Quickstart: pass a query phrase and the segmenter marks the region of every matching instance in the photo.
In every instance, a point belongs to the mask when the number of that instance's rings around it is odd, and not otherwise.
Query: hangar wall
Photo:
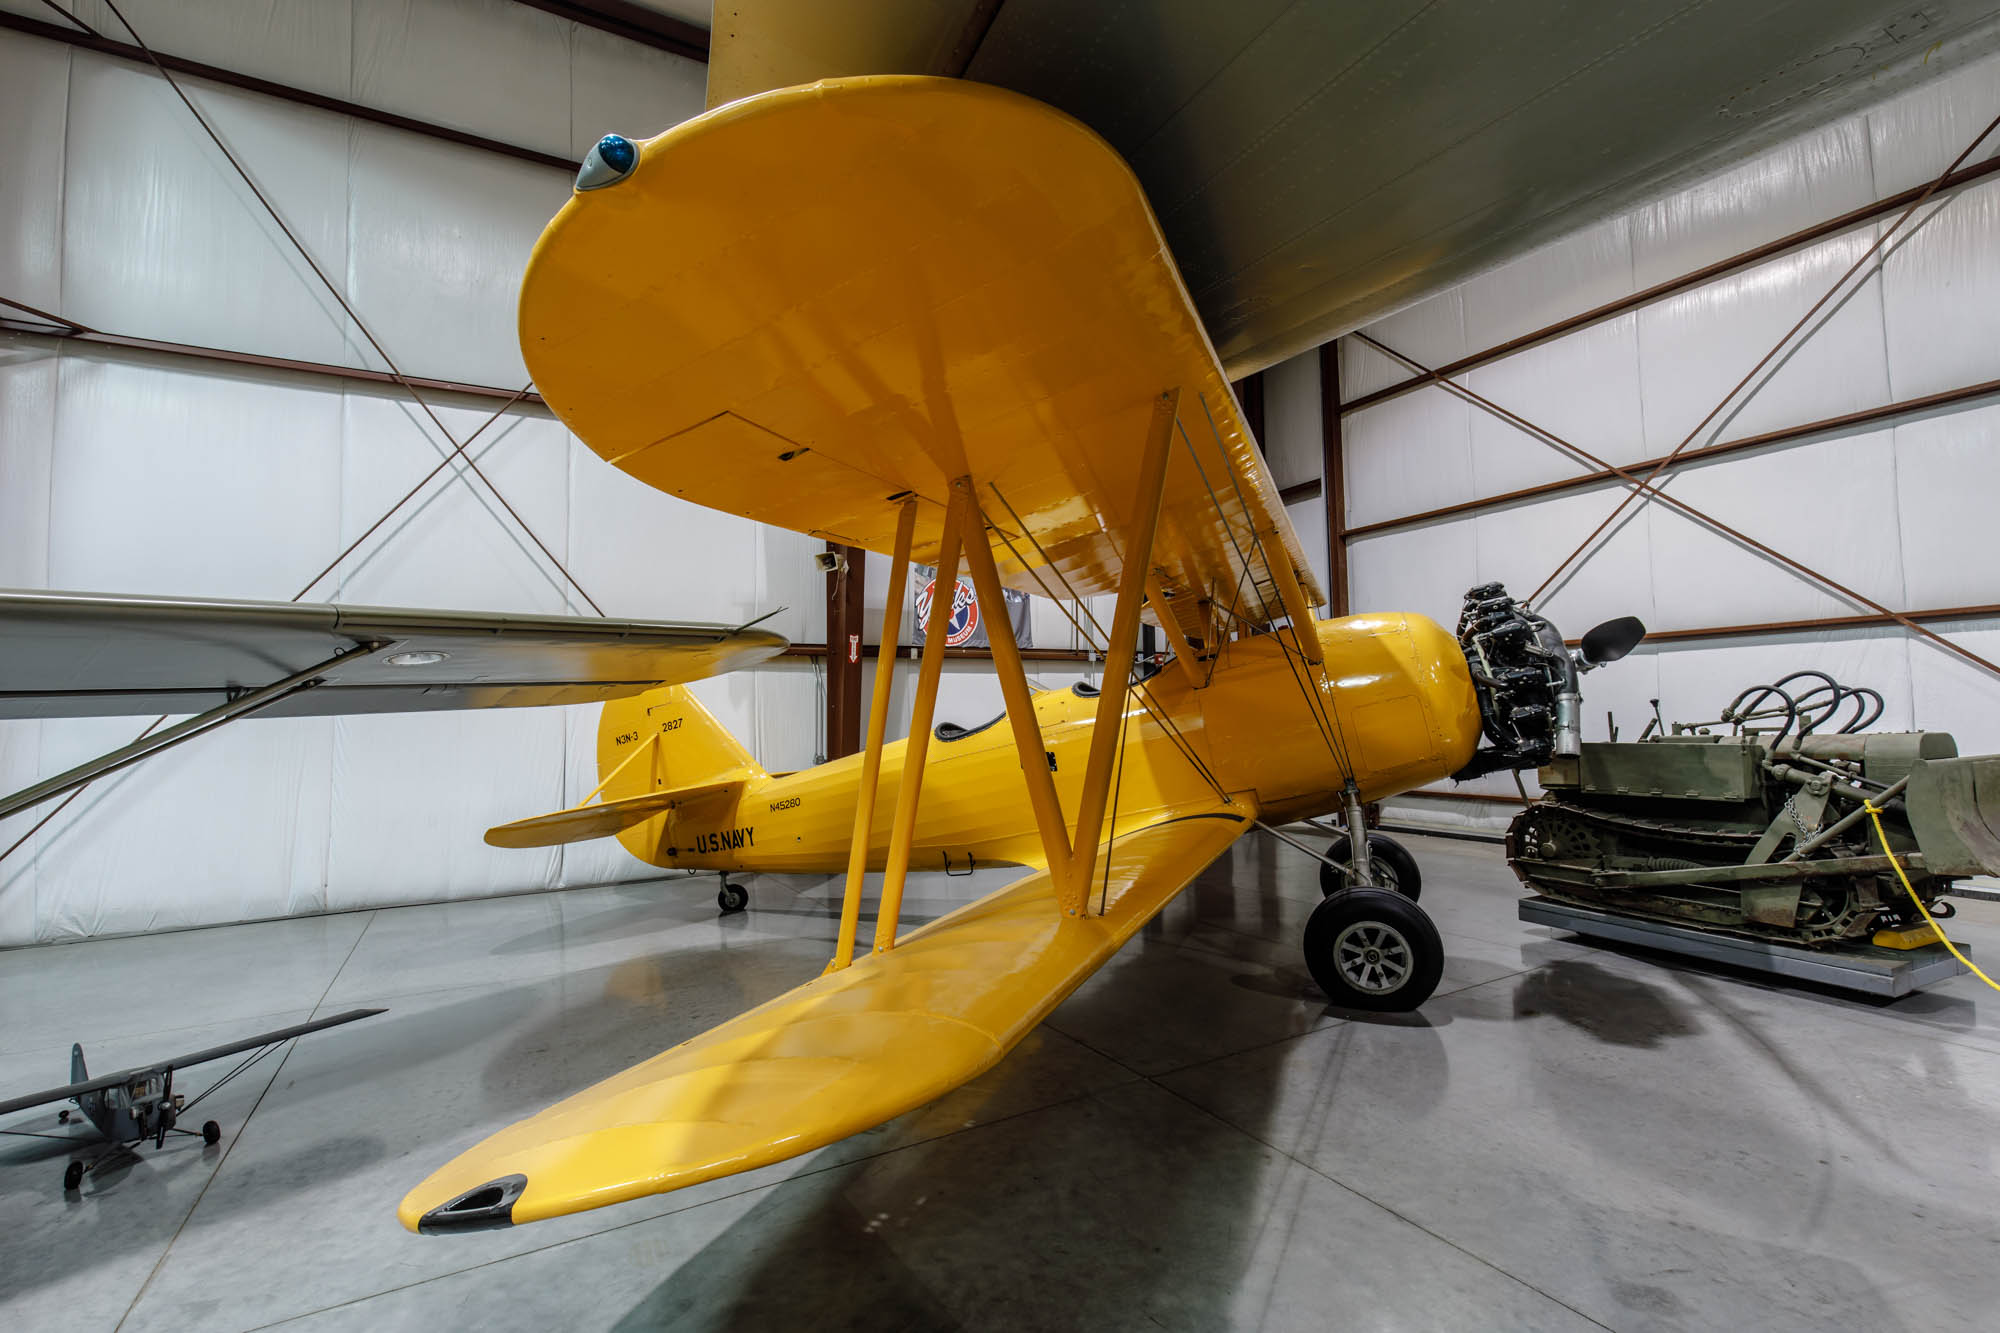
[[[1933,179],[2000,109],[2000,59],[1987,58],[1531,254],[1365,328],[1362,333],[1429,367],[1439,366]],[[1899,611],[2000,603],[1984,544],[2000,486],[2000,396],[1858,428],[1834,430],[1677,468],[1662,489]],[[1666,455],[1893,220],[1893,215],[1465,372],[1454,381],[1618,465]],[[1925,203],[1862,281],[1693,445],[1736,440],[2000,378],[2000,176]],[[1609,709],[1627,740],[1639,734],[1656,696],[1667,719],[1713,718],[1741,687],[1809,666],[1882,691],[1890,704],[1880,726],[1951,729],[1964,753],[2000,752],[2000,679],[1894,625],[1655,643],[1585,680],[1586,739],[1605,739]],[[1554,587],[1541,606],[1572,638],[1603,618],[1634,613],[1659,632],[1851,615],[1865,610],[1658,503],[1631,507],[1583,566]],[[1347,413],[1342,424],[1347,528],[1358,528],[1597,470],[1435,385]],[[1610,512],[1625,488],[1615,481],[1380,530],[1349,542],[1354,609],[1415,609],[1451,625],[1466,587],[1496,579],[1524,597]],[[1412,374],[1359,337],[1339,340],[1340,396],[1349,403]],[[1403,802],[1432,822],[1502,825],[1510,808],[1464,801]],[[2000,660],[2000,618],[1956,617],[1931,627],[1982,654]],[[1469,789],[1512,794],[1511,780],[1499,774]],[[1969,161],[2000,152],[1990,139]]]
[[[594,786],[595,708],[245,722],[98,783],[0,866],[0,945],[600,881],[649,873],[611,843],[505,853],[480,842],[486,825],[570,803]],[[0,334],[0,586],[277,599],[291,596],[450,449],[401,391],[328,376]],[[156,74],[144,66],[0,30],[0,295],[115,334],[351,366],[381,365]],[[514,295],[530,245],[569,191],[570,172],[189,78],[188,90],[406,373],[511,389],[525,382],[514,332]],[[572,159],[608,128],[648,135],[701,110],[703,66],[502,0],[123,0],[147,42],[170,53]],[[678,502],[603,464],[542,409],[515,407],[473,447],[480,466],[607,614],[738,622],[787,605],[773,625],[798,641],[823,639],[821,584],[807,539]],[[311,600],[589,614],[552,563],[462,466],[439,479],[307,595]],[[816,663],[794,661],[701,685],[702,696],[774,768],[811,762],[821,727]],[[10,791],[130,739],[147,719],[0,723],[0,787]],[[441,419],[461,436],[493,412],[494,401],[435,395]],[[82,0],[76,14],[112,37],[124,35],[103,5]],[[46,811],[0,823],[4,848]],[[0,0],[0,9],[49,19],[42,5]]]

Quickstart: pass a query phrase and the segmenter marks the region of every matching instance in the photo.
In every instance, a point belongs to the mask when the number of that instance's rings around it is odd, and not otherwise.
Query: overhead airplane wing
[[[1203,637],[1201,604],[1213,602],[1254,623],[1307,618],[1321,594],[1137,179],[1103,139],[1060,112],[1007,91],[948,78],[848,78],[764,95],[707,113],[640,145],[629,175],[574,195],[543,234],[524,276],[519,318],[525,360],[548,404],[594,450],[643,482],[700,504],[881,553],[892,552],[902,499],[919,498],[914,557],[935,562],[953,479],[977,476],[1000,578],[1011,587],[1061,596],[1114,593],[1132,525],[1133,487],[1159,396],[1180,390],[1179,419],[1151,561],[1161,596],[1190,638]]]
[[[708,70],[708,105],[838,75],[943,74],[1015,90],[1062,109],[1105,137],[1138,171],[1229,376],[1240,378],[1712,170],[1994,48],[2000,29],[1988,0],[1734,0],[1728,4],[1579,4],[1574,0],[1394,0],[1365,4],[1195,0],[842,0],[733,0],[715,11]]]
[[[1255,808],[1240,797],[1235,804],[1172,812],[1105,849],[1105,912],[1069,917],[1058,910],[1048,871],[1037,871],[904,937],[895,948],[831,972],[488,1138],[441,1168],[404,1198],[398,1216],[411,1230],[456,1231],[528,1222],[662,1192],[799,1155],[921,1106],[991,1067],[1204,868],[1254,825]]]
[[[0,719],[204,712],[260,687],[341,657],[311,687],[298,689],[258,710],[261,716],[308,716],[597,702],[737,669],[779,654],[788,642],[772,632],[712,625],[350,606],[32,592],[0,592]]]
[[[325,1018],[262,1033],[230,1043],[146,1065],[137,1066],[56,1088],[0,1101],[0,1115],[66,1100],[127,1083],[132,1077],[161,1070],[185,1068],[217,1060],[386,1012],[384,1008],[359,1008]]]

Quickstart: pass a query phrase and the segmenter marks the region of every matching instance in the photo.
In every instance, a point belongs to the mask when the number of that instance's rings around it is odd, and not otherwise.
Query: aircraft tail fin
[[[606,703],[601,716],[598,743],[598,769],[604,802],[613,802],[680,789],[767,776],[746,748],[710,714],[686,687],[674,684]]]
[[[84,1054],[80,1044],[73,1044],[71,1065],[70,1082],[74,1084],[88,1081],[89,1077],[86,1066]]]

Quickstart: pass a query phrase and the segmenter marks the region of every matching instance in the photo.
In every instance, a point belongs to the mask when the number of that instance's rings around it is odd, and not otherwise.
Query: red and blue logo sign
[[[978,630],[980,616],[973,588],[961,581],[955,584],[951,611],[945,627],[946,646],[963,646]],[[931,627],[931,615],[938,580],[934,577],[919,591],[916,608],[917,622],[928,634]]]

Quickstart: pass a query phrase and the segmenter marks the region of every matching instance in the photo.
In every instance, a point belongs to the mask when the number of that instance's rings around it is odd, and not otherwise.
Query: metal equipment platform
[[[1893,998],[1965,973],[1967,969],[1940,944],[1909,950],[1895,950],[1862,943],[1829,951],[1712,933],[1684,926],[1623,915],[1533,895],[1519,902],[1520,920],[1586,935],[1660,950],[1773,975]]]

